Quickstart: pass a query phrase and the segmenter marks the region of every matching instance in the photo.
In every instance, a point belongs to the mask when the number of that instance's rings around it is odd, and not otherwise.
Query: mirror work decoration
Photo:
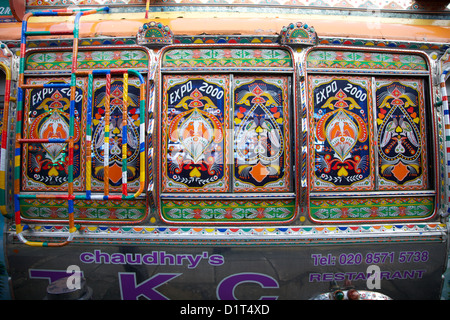
[[[139,28],[137,35],[137,40],[138,44],[143,45],[153,45],[160,46],[169,45],[173,43],[173,34],[169,27],[157,22],[152,21],[145,24]]]
[[[280,34],[281,39],[280,40],[281,44],[292,45],[290,46],[301,45],[317,45],[318,38],[314,28],[305,23],[298,22],[296,24],[292,23],[287,26],[283,27]]]

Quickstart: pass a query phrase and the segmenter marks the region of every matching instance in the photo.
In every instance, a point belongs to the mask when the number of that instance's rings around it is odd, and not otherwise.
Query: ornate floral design
[[[109,182],[112,191],[119,191],[122,184],[122,133],[123,125],[122,121],[123,115],[123,81],[116,79],[112,81],[110,93],[109,153]],[[92,125],[93,123],[92,152],[92,190],[103,190],[104,176],[105,104],[106,95],[105,88],[105,80],[94,80],[94,90],[93,94],[94,104]],[[139,150],[139,127],[140,123],[139,119],[140,111],[139,107],[140,95],[140,91],[136,79],[130,79],[128,84],[128,99],[127,130],[127,165],[128,187],[130,191],[135,191],[139,186],[139,169],[140,165]]]
[[[314,104],[311,108],[314,132],[311,136],[311,142],[314,146],[314,152],[311,156],[313,160],[314,169],[312,173],[312,190],[331,190],[370,189],[374,186],[374,176],[372,164],[373,158],[373,144],[371,140],[372,117],[370,110],[371,92],[369,88],[370,78],[314,76],[310,78],[310,101]]]
[[[165,92],[163,118],[163,151],[167,156],[163,158],[163,187],[165,191],[204,192],[223,192],[228,190],[228,167],[225,163],[227,144],[226,129],[228,120],[228,77],[218,76],[166,76],[164,83]]]
[[[381,189],[403,188],[414,189],[423,189],[427,187],[427,181],[426,156],[424,118],[423,85],[421,79],[381,79],[376,81],[377,111],[377,117],[378,145],[380,185]]]
[[[234,152],[235,156],[234,167],[234,176],[235,180],[233,186],[235,191],[289,191],[290,185],[290,150],[289,127],[287,104],[287,78],[273,78],[265,77],[260,79],[249,77],[247,78],[236,78],[234,93],[235,97],[234,114]]]
[[[27,112],[25,116],[26,130],[24,137],[32,139],[69,139],[69,114],[70,88],[44,88],[42,89],[29,89],[26,95]],[[53,143],[37,143],[23,144],[23,170],[22,181],[24,190],[59,190],[67,190],[68,168],[68,143],[61,142]],[[85,125],[83,116],[85,88],[86,82],[78,79],[75,102],[74,125],[74,187],[79,191],[82,187],[84,169],[81,165],[81,158],[84,154],[84,142],[81,138]],[[51,78],[53,79],[30,79],[29,83],[67,83],[68,79]]]

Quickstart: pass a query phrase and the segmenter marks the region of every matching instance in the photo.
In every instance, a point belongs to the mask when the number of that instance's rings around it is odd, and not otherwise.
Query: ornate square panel
[[[426,147],[425,126],[425,117],[423,91],[423,79],[377,79],[375,83],[376,89],[376,122],[378,135],[377,140],[379,146],[378,153],[379,189],[423,189],[427,187]]]
[[[229,83],[228,76],[212,76],[204,75],[174,76],[166,75],[163,80],[164,85],[162,121],[162,151],[165,156],[162,157],[162,190],[168,192],[228,192],[229,184],[228,168],[226,161],[228,137],[227,133],[229,112],[229,95],[228,91]]]
[[[108,174],[110,191],[120,192],[122,184],[123,148],[122,138],[123,130],[123,98],[124,88],[122,78],[118,79],[111,79],[110,93],[109,116],[109,157],[107,163],[109,167]],[[92,190],[97,191],[104,191],[105,165],[104,149],[105,147],[105,99],[107,98],[106,89],[106,81],[104,77],[93,80],[93,99],[92,122],[92,157],[91,161],[92,181]],[[139,148],[140,134],[139,130],[140,122],[140,95],[139,80],[131,78],[128,81],[127,120],[126,133],[127,131],[126,165],[127,183],[128,191],[136,191],[139,186],[140,165]]]
[[[25,104],[23,137],[29,139],[68,139],[70,131],[70,88],[43,88],[41,89],[30,89],[25,92]],[[23,145],[22,176],[22,190],[27,191],[66,191],[68,179],[68,143],[28,143]],[[86,83],[85,79],[78,79],[77,84],[74,115],[74,147],[73,176],[74,190],[82,190],[84,186],[84,169],[83,162],[85,151],[85,127],[86,121],[84,117],[86,113]],[[27,84],[62,83],[70,83],[70,78],[29,78]]]
[[[291,182],[290,154],[291,143],[289,129],[288,94],[288,77],[235,77],[234,82],[234,98],[233,127],[234,139],[233,190],[243,192],[276,191],[291,191]]]
[[[310,123],[310,141],[312,148],[310,161],[311,169],[311,190],[369,190],[374,188],[375,172],[373,164],[374,158],[374,149],[372,140],[373,125],[371,107],[371,85],[370,78],[360,77],[309,76]]]

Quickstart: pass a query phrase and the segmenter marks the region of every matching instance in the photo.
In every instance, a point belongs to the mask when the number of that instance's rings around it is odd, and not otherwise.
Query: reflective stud
[[[360,295],[358,291],[354,289],[350,289],[347,293],[347,296],[349,300],[358,300],[360,299]]]
[[[334,299],[337,300],[343,300],[345,296],[343,292],[344,291],[338,290],[334,292]]]

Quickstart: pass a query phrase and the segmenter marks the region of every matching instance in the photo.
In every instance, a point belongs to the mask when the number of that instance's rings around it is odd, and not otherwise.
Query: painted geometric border
[[[346,221],[351,220],[355,221],[362,220],[382,220],[405,219],[420,219],[429,217],[433,214],[435,205],[433,197],[397,197],[393,198],[351,198],[343,199],[312,199],[310,203],[310,208],[311,216],[314,220],[321,221]]]
[[[146,200],[138,199],[140,200],[129,200],[125,201],[119,200],[74,200],[74,214],[76,223],[100,223],[106,221],[111,224],[118,223],[137,222],[142,221],[147,215]],[[21,213],[24,221],[50,221],[55,222],[68,220],[67,201],[55,199],[21,199]]]
[[[180,200],[162,200],[161,207],[162,216],[168,221],[173,222],[190,222],[199,223],[203,222],[238,223],[256,223],[288,221],[295,215],[296,209],[296,203],[295,199],[283,200],[251,200],[245,199],[230,201],[232,200],[190,200],[186,201]]]
[[[136,226],[88,226],[82,229],[81,234],[74,237],[74,243],[119,244],[125,242],[129,244],[162,245],[199,245],[203,246],[212,245],[226,246],[233,245],[243,246],[256,245],[293,245],[300,244],[304,245],[327,244],[360,243],[378,243],[382,241],[386,243],[395,243],[399,241],[416,242],[442,242],[447,232],[447,224],[437,223],[397,223],[395,224],[355,225],[333,226],[250,227],[214,227]],[[27,237],[43,238],[47,240],[56,239],[68,233],[68,227],[56,225],[36,225]],[[9,231],[14,232],[15,226],[11,226]]]

